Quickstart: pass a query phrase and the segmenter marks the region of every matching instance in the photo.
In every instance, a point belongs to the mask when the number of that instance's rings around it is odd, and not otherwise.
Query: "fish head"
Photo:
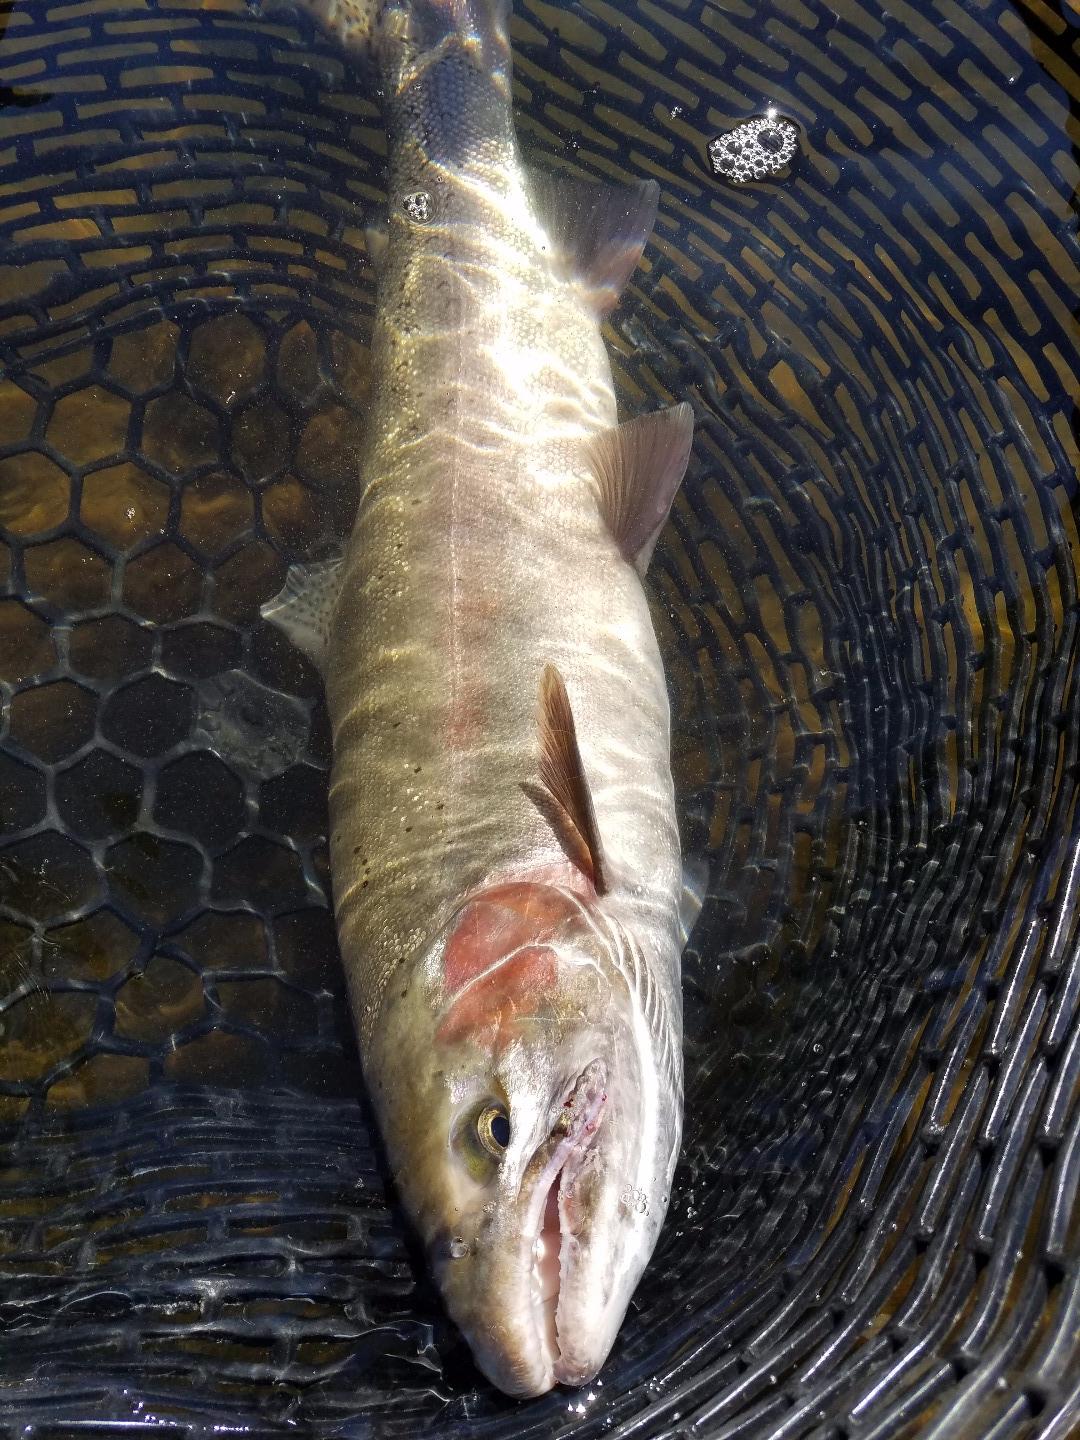
[[[578,895],[550,885],[512,884],[483,890],[463,907],[406,993],[395,996],[380,1032],[381,1115],[387,1146],[403,1198],[429,1250],[432,1267],[450,1314],[465,1335],[481,1370],[503,1391],[522,1397],[591,1380],[605,1360],[661,1228],[680,1139],[681,1073],[678,1043],[658,1044],[627,969],[626,936]]]

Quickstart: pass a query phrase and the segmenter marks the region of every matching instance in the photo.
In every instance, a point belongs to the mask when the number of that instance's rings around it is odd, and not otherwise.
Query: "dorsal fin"
[[[572,862],[592,883],[598,895],[605,889],[598,829],[594,809],[577,742],[576,729],[564,680],[556,666],[548,664],[542,672],[539,695],[540,773],[545,797],[551,803],[543,807],[559,831],[560,838]]]
[[[684,476],[692,444],[694,420],[692,407],[684,402],[673,407],[646,415],[596,435],[588,444],[588,458],[597,483],[601,511],[624,556],[644,578],[656,542]]]
[[[338,554],[323,561],[290,565],[282,590],[260,607],[260,616],[278,626],[321,670],[324,664],[326,648],[331,622],[340,592],[343,578],[342,556]]]
[[[654,226],[659,197],[659,185],[652,179],[628,186],[614,186],[561,174],[529,171],[530,187],[537,215],[554,248],[553,260],[585,286],[597,311],[603,314],[614,306],[634,270]]]

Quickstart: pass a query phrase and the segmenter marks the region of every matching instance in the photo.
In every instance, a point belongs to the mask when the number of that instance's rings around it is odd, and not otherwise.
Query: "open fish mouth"
[[[577,1079],[548,1138],[541,1144],[529,1166],[525,1183],[529,1185],[531,1172],[538,1172],[532,1182],[526,1238],[530,1246],[528,1279],[539,1361],[554,1383],[578,1384],[590,1376],[565,1342],[569,1303],[574,1290],[574,1258],[581,1217],[575,1214],[575,1189],[590,1161],[593,1143],[599,1130],[607,1100],[605,1066],[594,1060]]]

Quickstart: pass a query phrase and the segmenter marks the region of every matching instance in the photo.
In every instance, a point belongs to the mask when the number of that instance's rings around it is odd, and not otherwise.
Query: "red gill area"
[[[440,1039],[451,1041],[466,1038],[494,1051],[506,1043],[517,1018],[532,1014],[553,988],[558,975],[558,958],[551,944],[579,915],[578,906],[570,895],[548,884],[520,881],[493,886],[467,901],[444,951],[444,990],[449,1000],[438,1033]]]

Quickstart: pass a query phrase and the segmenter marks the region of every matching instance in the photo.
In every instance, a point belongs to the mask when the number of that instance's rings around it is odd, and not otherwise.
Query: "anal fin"
[[[684,476],[692,444],[694,421],[692,407],[685,402],[667,409],[642,416],[595,436],[588,444],[588,460],[596,480],[601,509],[612,534],[628,562],[634,564],[642,578]]]
[[[339,555],[329,559],[307,565],[293,564],[288,568],[285,584],[280,592],[260,608],[260,616],[279,627],[319,669],[323,668],[330,624],[341,588],[343,564]]]
[[[597,311],[603,314],[614,306],[636,266],[655,223],[660,189],[653,179],[622,187],[556,173],[529,171],[529,185],[537,215],[553,246],[552,259],[586,288]]]

